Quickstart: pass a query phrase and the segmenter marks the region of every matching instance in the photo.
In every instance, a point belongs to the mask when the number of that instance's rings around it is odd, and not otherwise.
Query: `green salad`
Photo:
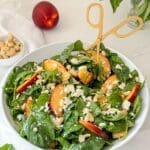
[[[129,129],[135,126],[135,121],[142,107],[142,100],[139,93],[143,85],[139,80],[139,76],[136,70],[131,71],[128,67],[118,55],[108,49],[101,43],[98,54],[95,48],[89,50],[85,50],[82,42],[79,40],[69,45],[59,54],[53,57],[44,60],[40,63],[34,62],[28,62],[22,66],[18,66],[14,68],[8,77],[4,89],[6,100],[17,129],[20,135],[21,136],[37,146],[46,149],[80,150],[100,150],[112,145],[113,141],[127,136]]]

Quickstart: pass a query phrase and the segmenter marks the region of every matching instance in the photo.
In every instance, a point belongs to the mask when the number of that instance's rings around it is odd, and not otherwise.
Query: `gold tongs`
[[[88,6],[86,16],[87,21],[91,27],[99,29],[98,30],[98,34],[97,38],[94,43],[92,43],[88,49],[90,48],[94,48],[96,46],[98,52],[99,48],[101,41],[102,41],[107,37],[111,35],[111,34],[114,35],[119,38],[124,38],[129,36],[133,34],[138,31],[138,30],[142,28],[143,24],[143,20],[140,17],[136,16],[130,16],[127,18],[123,20],[119,23],[113,27],[105,33],[103,33],[103,27],[104,13],[104,9],[102,5],[98,3],[92,3],[92,4]],[[128,32],[123,34],[119,33],[119,29],[121,28],[130,22],[133,21],[137,22],[137,26],[135,28]],[[97,7],[99,10],[99,15],[98,22],[96,23],[92,23],[90,19],[90,12],[91,8],[94,8],[92,7]]]

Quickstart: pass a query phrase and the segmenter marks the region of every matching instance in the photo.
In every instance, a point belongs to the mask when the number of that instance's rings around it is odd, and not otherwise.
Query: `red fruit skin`
[[[39,3],[34,7],[32,14],[32,18],[35,24],[36,25],[40,28],[45,29],[51,29],[57,25],[59,19],[59,15],[57,10],[55,6],[49,2],[45,1],[43,1]]]
[[[82,120],[79,120],[80,125],[81,124],[87,129],[98,136],[99,136],[107,140],[110,139],[110,136],[104,131],[92,123]]]
[[[136,97],[140,91],[141,88],[139,84],[136,84],[133,88],[130,93],[126,98],[126,99],[132,103],[132,101],[133,103]]]
[[[37,72],[35,72],[30,79],[27,80],[23,83],[17,87],[16,91],[17,93],[21,93],[25,91],[28,87],[29,86],[33,84],[34,84],[37,79],[37,77],[39,73]]]

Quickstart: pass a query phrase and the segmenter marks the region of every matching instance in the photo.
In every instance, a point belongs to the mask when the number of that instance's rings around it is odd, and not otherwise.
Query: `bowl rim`
[[[132,131],[130,135],[129,132],[125,138],[121,138],[121,140],[116,140],[117,142],[115,143],[114,141],[113,143],[109,148],[113,149],[113,150],[117,149],[122,146],[128,143],[138,132],[143,125],[145,121],[148,114],[149,108],[150,103],[149,100],[150,99],[148,86],[143,74],[141,72],[138,68],[128,57],[117,50],[109,47],[107,45],[107,48],[111,50],[113,52],[117,53],[123,60],[124,62],[124,58],[128,63],[128,64],[125,63],[128,67],[130,63],[131,65],[132,63],[133,68],[137,70],[139,74],[143,79],[145,82],[144,87],[146,94],[147,106],[143,109],[145,110],[141,113],[142,115],[142,116],[140,124],[136,125],[137,127],[135,128],[134,126],[131,130],[130,128],[131,131],[133,128],[133,133]],[[43,49],[43,48],[47,48],[51,47],[55,45],[66,44],[68,45],[74,42],[75,41],[63,41],[59,42],[55,42],[48,44],[36,49],[33,51],[23,56],[21,59],[17,60],[17,61],[14,65],[10,67],[6,73],[6,74],[3,78],[1,83],[0,84],[0,107],[2,107],[2,111],[4,118],[4,119],[7,124],[11,129],[14,133],[15,134],[19,136],[22,141],[26,144],[35,148],[38,149],[39,147],[31,143],[27,140],[21,137],[20,135],[13,126],[8,118],[7,113],[5,109],[5,108],[9,106],[7,106],[6,101],[3,100],[3,86],[4,86],[6,81],[8,77],[8,76],[14,67],[23,60],[28,57],[32,54],[35,53],[39,53],[36,51]],[[83,43],[84,45],[91,42],[84,41]],[[8,112],[10,116],[8,117],[13,117],[10,114],[10,112]],[[60,52],[62,51],[61,49]]]

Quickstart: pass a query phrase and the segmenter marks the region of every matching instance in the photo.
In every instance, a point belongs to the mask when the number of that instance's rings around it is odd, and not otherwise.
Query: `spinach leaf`
[[[99,150],[103,149],[103,148],[106,143],[103,139],[100,138],[93,135],[94,136],[92,136],[84,142],[77,144],[73,144],[67,149],[70,150]]]
[[[113,9],[113,11],[114,13],[119,6],[122,1],[123,0],[110,0],[111,5]]]
[[[73,51],[82,51],[83,49],[83,43],[79,40],[77,40],[77,41],[69,45],[60,55],[57,55],[51,58],[54,59],[58,61],[59,61],[64,64],[64,62],[65,64],[71,55]]]
[[[128,123],[125,118],[124,120],[116,121],[112,123],[108,123],[105,129],[110,132],[118,132],[125,131],[128,127]]]
[[[132,112],[134,113],[135,117],[136,118],[139,114],[141,110],[142,106],[142,100],[141,96],[137,96],[133,104],[133,107]]]
[[[41,72],[41,74],[42,78],[46,81],[44,82],[55,83],[61,83],[62,79],[61,77],[61,73],[56,69],[57,70],[50,71],[44,72],[46,71]]]
[[[65,138],[61,137],[60,137],[56,139],[61,145],[63,148],[63,150],[68,149],[70,145],[70,144]]]
[[[116,114],[111,115],[113,114],[107,115],[103,115],[102,113],[102,118],[107,121],[118,121],[126,118],[127,116],[127,114],[123,112],[120,112]]]
[[[6,144],[2,146],[1,145],[0,150],[14,150],[14,148],[12,144]]]
[[[22,136],[26,138],[32,143],[40,147],[45,148],[49,148],[50,145],[53,141],[55,137],[54,127],[53,125],[50,117],[49,114],[47,114],[43,112],[39,113],[35,113],[34,116],[32,115],[25,120],[21,129],[20,134]]]
[[[111,92],[110,96],[106,97],[108,98],[108,101],[111,105],[111,107],[118,108],[120,108],[122,103],[122,99],[120,95],[120,90],[119,92],[118,88],[113,88],[112,92]]]
[[[100,115],[101,111],[100,108],[99,103],[94,102],[92,101],[89,107],[90,110],[94,116],[95,117],[99,115]]]

